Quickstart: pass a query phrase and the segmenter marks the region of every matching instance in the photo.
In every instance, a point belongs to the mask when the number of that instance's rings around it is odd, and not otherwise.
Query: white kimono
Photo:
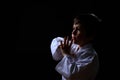
[[[62,75],[62,80],[94,80],[98,71],[99,64],[98,57],[97,53],[96,52],[93,48],[91,44],[90,43],[85,45],[78,50],[78,45],[76,44],[72,44],[71,49],[71,54],[76,54],[77,57],[75,58],[73,58],[67,55],[63,57],[60,50],[58,46],[60,45],[60,41],[63,40],[61,41],[65,40],[61,37],[57,37],[53,39],[50,46],[51,51],[53,59],[57,61],[61,61],[56,65],[56,71]]]

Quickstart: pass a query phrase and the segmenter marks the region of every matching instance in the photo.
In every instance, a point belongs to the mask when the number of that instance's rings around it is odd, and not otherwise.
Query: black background
[[[85,0],[83,1],[78,1],[80,2],[72,1],[67,2],[61,1],[55,2],[47,1],[43,2],[33,1],[26,1],[28,2],[22,1],[16,3],[16,51],[16,64],[15,69],[16,75],[16,79],[32,79],[37,80],[35,79],[54,80],[58,80],[61,76],[54,69],[57,62],[53,60],[51,55],[50,48],[50,44],[51,40],[55,37],[60,36],[70,35],[72,28],[72,20],[75,14],[83,13],[92,12],[98,15],[102,20],[102,25],[99,29],[99,33],[97,38],[96,39],[96,50],[97,50],[99,54],[100,64],[100,68],[99,73],[97,79],[99,80],[108,79],[108,76],[105,75],[109,73],[109,70],[107,66],[109,62],[110,57],[107,56],[109,48],[110,50],[111,48],[108,41],[112,41],[110,36],[109,35],[112,29],[107,26],[111,25],[108,18],[109,18],[108,14],[112,14],[110,9],[109,11],[110,5],[111,4],[109,4],[103,0],[96,0],[98,1],[92,0]]]

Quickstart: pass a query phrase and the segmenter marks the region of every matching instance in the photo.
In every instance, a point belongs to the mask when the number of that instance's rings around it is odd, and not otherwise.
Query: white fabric
[[[98,63],[99,65],[97,54],[95,50],[93,48],[91,44],[88,44],[84,46],[78,50],[76,49],[78,49],[78,45],[76,44],[72,44],[71,49],[71,54],[75,54],[78,56],[75,58],[71,58],[73,57],[67,56],[67,55],[63,57],[61,53],[59,48],[58,47],[60,44],[61,39],[62,41],[65,40],[61,37],[56,37],[58,38],[54,38],[51,43],[51,51],[53,58],[53,59],[57,60],[61,60],[56,66],[56,71],[62,75],[62,80],[94,80],[95,77],[97,73],[98,69]],[[87,68],[89,64],[92,64],[88,67],[90,68]]]

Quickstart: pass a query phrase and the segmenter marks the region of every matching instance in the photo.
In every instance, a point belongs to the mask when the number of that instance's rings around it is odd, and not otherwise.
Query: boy
[[[50,47],[53,59],[59,61],[60,61],[56,66],[56,71],[62,75],[62,80],[94,80],[98,71],[99,65],[98,57],[97,53],[93,47],[92,44],[92,40],[93,42],[95,35],[96,37],[96,27],[97,27],[99,22],[100,22],[98,18],[95,14],[85,14],[77,16],[74,19],[73,26],[73,30],[71,35],[72,39],[70,41],[68,36],[64,38],[60,37],[57,37],[52,40]]]

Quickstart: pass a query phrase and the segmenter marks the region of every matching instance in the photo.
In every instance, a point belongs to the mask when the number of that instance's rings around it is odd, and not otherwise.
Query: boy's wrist
[[[69,54],[63,53],[63,56],[65,56],[65,55],[72,58],[75,58],[77,56],[74,54]]]

